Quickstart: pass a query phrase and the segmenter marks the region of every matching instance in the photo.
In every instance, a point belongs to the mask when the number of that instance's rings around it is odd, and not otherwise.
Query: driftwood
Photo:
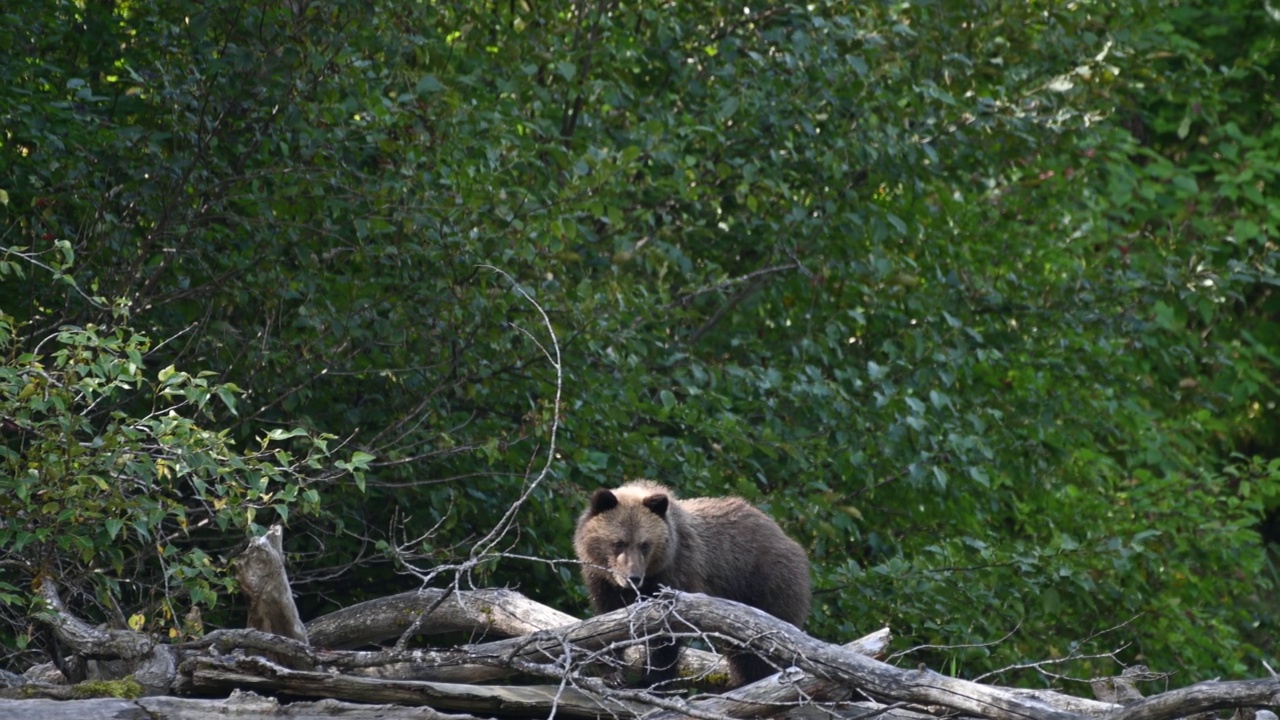
[[[250,541],[248,547],[235,562],[236,574],[249,605],[248,610],[249,627],[284,637],[307,642],[307,633],[295,605],[285,567],[281,524],[272,526],[267,533]]]
[[[307,624],[306,631],[314,646],[335,649],[353,649],[400,637],[411,629],[420,635],[467,633],[479,636],[495,634],[501,637],[514,637],[577,623],[577,618],[533,601],[517,592],[506,589],[457,590],[428,588],[369,601],[328,614]],[[512,674],[508,669],[462,663],[433,654],[408,655],[389,663],[387,653],[366,656],[364,672],[386,677],[463,682],[484,682]],[[680,658],[680,673],[686,677],[719,678],[710,686],[723,685],[729,671],[723,659],[714,653],[688,648]],[[638,647],[625,654],[628,664],[638,667],[644,660]]]
[[[479,713],[488,716],[538,717],[547,715],[554,706],[558,715],[587,718],[612,714],[634,717],[645,709],[641,706],[600,697],[574,689],[555,686],[491,686],[372,678],[322,672],[291,670],[255,656],[228,660],[201,658],[193,669],[193,687],[205,692],[233,688],[246,688],[284,695],[338,698],[354,701],[430,707],[441,710]]]
[[[177,652],[174,647],[153,642],[147,635],[127,630],[113,630],[94,627],[68,612],[61,599],[57,585],[50,578],[42,578],[39,590],[46,607],[37,615],[52,631],[60,643],[71,651],[60,669],[67,681],[110,680],[132,676],[148,694],[166,694],[176,674]]]
[[[352,649],[399,637],[417,624],[423,634],[458,632],[515,636],[575,623],[577,618],[528,599],[516,592],[504,589],[486,589],[461,592],[428,588],[369,601],[328,614],[307,624],[306,631],[314,645],[335,649]],[[421,620],[429,614],[430,622]]]
[[[949,709],[966,715],[990,718],[1165,720],[1228,707],[1270,707],[1280,700],[1280,680],[1205,683],[1121,705],[1040,692],[1012,691],[942,676],[924,669],[899,669],[866,657],[884,650],[885,631],[851,647],[834,647],[810,637],[792,626],[746,606],[697,594],[675,594],[559,628],[447,650],[380,653],[322,650],[306,644],[253,631],[226,631],[185,646],[181,671],[185,692],[227,692],[239,688],[297,697],[326,697],[350,701],[434,707],[438,710],[494,716],[544,716],[553,711],[571,717],[598,716],[637,717],[651,707],[659,710],[645,720],[669,720],[678,715],[711,718],[767,716],[795,708],[800,704],[845,700],[853,688],[880,701]],[[577,673],[588,663],[648,632],[695,633],[721,645],[740,642],[792,669],[725,695],[681,699],[607,688],[598,679]],[[517,687],[467,685],[355,675],[351,669],[372,667],[380,654],[387,661],[403,661],[408,654],[438,662],[517,670],[533,675],[566,677],[567,683],[551,686]],[[322,669],[313,671],[292,669],[255,654],[266,646],[290,659],[302,659]],[[457,601],[479,600],[460,593]]]
[[[542,715],[555,706],[558,714],[574,717],[593,717],[603,714],[636,717],[650,708],[627,699],[628,693],[605,690],[595,693],[570,686],[503,687],[453,684],[406,678],[414,674],[406,670],[415,666],[427,669],[423,675],[437,676],[440,667],[488,668],[510,672],[513,665],[537,672],[540,666],[536,641],[528,654],[506,652],[510,641],[499,641],[453,650],[390,652],[325,651],[251,631],[223,631],[186,647],[190,649],[214,648],[225,653],[233,648],[259,650],[268,647],[292,660],[323,666],[325,672],[308,672],[289,669],[260,657],[200,654],[182,663],[187,691],[206,693],[234,688],[249,688],[278,694],[431,706],[437,709],[505,715]],[[763,709],[794,705],[828,686],[822,681],[794,676],[753,686],[753,691],[740,690],[729,696],[712,696],[696,703],[705,712],[734,717],[758,716]],[[599,633],[600,620],[573,623],[566,638],[588,652],[613,647],[615,638],[628,635],[625,610],[601,617],[618,630]],[[849,646],[855,653],[882,654],[888,643],[888,630],[882,630]],[[396,667],[394,679],[382,673],[365,678],[373,668]],[[457,601],[465,605],[479,604],[479,599],[460,593]],[[600,681],[586,678],[577,681],[601,691]],[[543,675],[563,675],[554,665],[540,669]],[[560,635],[556,629],[523,638]],[[505,592],[502,599],[511,601],[515,593]],[[532,602],[521,597],[519,605]]]
[[[286,704],[248,692],[236,691],[229,698],[209,699],[169,697],[149,697],[132,700],[113,698],[59,701],[53,700],[0,701],[0,720],[224,720],[228,718],[254,719],[329,720],[479,720],[470,715],[444,715],[425,708],[349,703],[332,700]]]
[[[697,710],[703,713],[735,718],[761,717],[777,714],[779,708],[785,709],[798,707],[807,700],[819,698],[829,701],[844,701],[853,693],[849,688],[811,674],[793,670],[785,671],[744,688],[736,689],[725,694],[695,701]],[[891,636],[887,627],[844,646],[844,650],[868,657],[881,657],[887,649]],[[674,709],[665,709],[646,715],[645,720],[679,720],[686,715]]]
[[[99,630],[76,618],[63,604],[53,582],[40,585],[47,606],[38,616],[72,652],[59,664],[69,680],[133,678],[149,696],[135,700],[0,700],[0,720],[8,717],[99,718],[238,717],[242,718],[491,717],[612,717],[651,720],[752,718],[788,714],[806,720],[819,708],[829,715],[916,718],[939,712],[995,720],[1170,720],[1230,708],[1242,709],[1239,720],[1254,720],[1248,709],[1280,705],[1280,678],[1204,683],[1142,699],[1130,677],[1097,684],[1115,691],[1092,701],[1045,691],[1012,690],[946,677],[924,668],[904,669],[877,661],[890,639],[887,628],[846,646],[829,645],[772,616],[738,603],[697,594],[675,592],[582,622],[508,590],[423,590],[361,604],[302,626],[293,607],[277,534],[252,547],[238,567],[257,609],[250,614],[259,629],[224,630],[176,647],[128,630]],[[638,656],[647,636],[673,634],[702,641],[719,650],[745,647],[776,664],[779,674],[721,695],[685,696],[609,687],[598,675],[624,653]],[[685,683],[712,688],[724,675],[713,654],[687,650],[680,670]],[[0,698],[78,697],[82,687],[54,686],[21,678],[0,691]],[[404,649],[403,639],[444,632],[465,632],[476,641],[454,648]],[[480,684],[514,674],[553,684],[511,686]],[[391,649],[358,649],[394,638],[401,640]],[[290,705],[245,690],[299,700]],[[212,694],[232,699],[212,701],[184,696]]]

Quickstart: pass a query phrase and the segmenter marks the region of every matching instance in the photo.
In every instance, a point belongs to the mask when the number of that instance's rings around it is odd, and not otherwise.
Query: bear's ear
[[[591,499],[590,510],[591,515],[596,515],[605,512],[614,508],[619,504],[616,495],[608,489],[601,488],[596,490]]]
[[[660,517],[664,517],[668,509],[669,503],[669,499],[667,495],[663,494],[656,494],[648,497],[643,500],[643,504],[654,513]]]

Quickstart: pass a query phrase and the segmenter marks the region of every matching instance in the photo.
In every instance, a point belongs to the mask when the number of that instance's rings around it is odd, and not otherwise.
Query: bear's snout
[[[616,583],[623,588],[639,587],[643,583],[645,572],[645,559],[642,554],[638,553],[633,548],[629,548],[616,557],[611,573]]]
[[[630,574],[614,570],[611,575],[616,584],[623,588],[639,587],[642,583],[644,578],[643,574]]]

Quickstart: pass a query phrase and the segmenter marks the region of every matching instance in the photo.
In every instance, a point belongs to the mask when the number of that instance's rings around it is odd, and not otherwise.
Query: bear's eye
[[[612,546],[615,554],[619,554],[624,551],[626,547],[626,543],[623,541],[615,541]]]
[[[639,547],[642,553],[647,555],[650,551],[651,547],[651,542],[642,542]]]

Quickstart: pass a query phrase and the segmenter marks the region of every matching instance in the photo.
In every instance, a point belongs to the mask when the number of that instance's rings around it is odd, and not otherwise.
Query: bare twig
[[[534,342],[555,371],[556,377],[547,451],[541,469],[526,483],[519,497],[509,505],[503,515],[484,536],[474,543],[465,561],[437,566],[429,571],[422,571],[409,566],[409,571],[418,577],[424,589],[443,573],[450,572],[454,574],[449,591],[416,618],[395,643],[398,650],[404,650],[409,639],[418,632],[434,610],[452,594],[461,589],[461,580],[482,563],[503,556],[497,549],[515,526],[515,519],[534,492],[547,477],[556,458],[556,441],[560,422],[563,385],[563,372],[561,351],[554,328],[545,309],[504,270],[490,265],[478,266],[497,273],[510,282],[513,288],[539,312],[549,338],[549,348],[527,329],[517,326],[512,326]]]
[[[1079,654],[1078,649],[1097,638],[1127,627],[1140,616],[1135,616],[1114,626],[1092,633],[1079,643],[1066,657],[1013,665],[990,672],[974,678],[975,682],[981,682],[990,677],[1012,671],[1024,669],[1034,669],[1041,673],[1054,679],[1073,680],[1079,682],[1089,682],[1089,679],[1074,678],[1049,672],[1043,669],[1051,665],[1058,665],[1077,660],[1110,658],[1114,660],[1129,644],[1124,645],[1108,652],[1089,655]],[[1002,642],[1017,631],[1016,627],[1011,633],[997,642]]]
[[[553,353],[549,352],[539,343],[538,345],[556,372],[556,384],[553,405],[553,413],[549,434],[549,442],[544,465],[535,478],[527,484],[522,494],[509,508],[493,529],[474,546],[470,557],[473,561],[482,557],[496,546],[510,529],[516,515],[537,487],[545,480],[556,457],[556,443],[560,418],[561,400],[563,385],[563,372],[560,347],[551,322],[545,310],[505,271],[489,265],[480,265],[505,277],[513,286],[540,314],[551,341]],[[533,336],[521,328],[517,328],[532,338]]]

